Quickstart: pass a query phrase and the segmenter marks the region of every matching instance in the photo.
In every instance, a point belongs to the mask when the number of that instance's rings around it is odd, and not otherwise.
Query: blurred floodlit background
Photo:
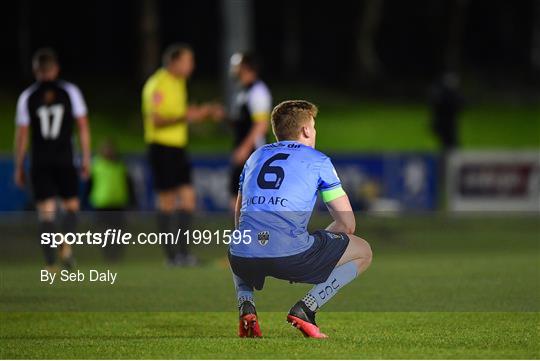
[[[7,307],[26,309],[38,306],[27,295],[42,297],[43,287],[34,279],[37,265],[42,263],[34,232],[35,213],[16,216],[9,212],[34,208],[29,193],[15,188],[12,180],[14,119],[17,95],[32,82],[31,57],[36,49],[48,45],[58,52],[63,78],[79,85],[88,103],[94,155],[105,139],[112,139],[128,165],[136,197],[132,210],[154,210],[154,200],[141,119],[141,89],[146,78],[160,66],[160,54],[169,43],[186,42],[194,48],[197,66],[188,88],[191,102],[213,100],[228,103],[233,85],[228,75],[229,57],[236,51],[255,51],[262,63],[261,76],[273,93],[274,105],[285,99],[304,98],[317,104],[321,110],[317,119],[318,148],[331,156],[356,210],[361,210],[357,229],[375,248],[378,260],[368,284],[361,284],[362,304],[375,310],[537,310],[540,183],[540,1],[417,0],[303,1],[208,0],[188,1],[41,1],[22,0],[3,3],[0,25],[1,52],[0,95],[0,201],[3,261],[14,265],[5,272],[6,287],[13,297]],[[188,148],[193,160],[199,215],[195,227],[225,228],[231,226],[228,188],[229,160],[233,147],[232,132],[226,124],[209,122],[192,126]],[[154,266],[163,259],[157,246],[128,254],[134,262],[121,265],[125,284],[114,291],[121,300],[131,285],[138,294],[156,295],[156,309],[197,309],[200,298],[183,298],[188,304],[161,306],[181,285],[177,276]],[[189,271],[183,282],[195,282],[232,297],[224,249],[195,249],[203,262],[219,260],[208,269]],[[128,215],[129,226],[155,229],[154,217],[137,211]],[[85,251],[75,250],[76,257],[84,267],[101,261],[99,249]],[[94,223],[94,214],[82,213],[80,229],[89,229]],[[104,298],[108,293],[88,286],[85,290]],[[156,283],[152,275],[158,272],[170,282]],[[325,218],[314,220],[314,227],[326,227]],[[18,260],[28,256],[34,262],[30,267]],[[219,216],[204,217],[209,211],[224,211]],[[345,304],[342,308],[356,310],[356,305]],[[392,290],[396,298],[381,295]],[[413,290],[431,297],[417,297]],[[225,302],[211,309],[230,306]],[[200,294],[212,293],[201,287]]]
[[[194,48],[197,67],[190,84],[190,100],[196,102],[211,99],[227,103],[231,84],[228,74],[228,59],[234,51],[255,51],[262,63],[262,76],[273,92],[275,104],[283,99],[302,98],[315,102],[320,108],[318,145],[321,150],[336,155],[350,192],[356,193],[357,207],[368,198],[383,198],[390,208],[437,209],[445,183],[440,178],[450,175],[434,169],[448,166],[445,159],[438,156],[444,148],[444,133],[456,131],[455,149],[462,150],[534,151],[528,158],[526,170],[511,170],[507,178],[518,177],[517,184],[500,185],[493,167],[485,169],[490,196],[501,196],[496,189],[507,187],[503,199],[520,187],[521,197],[538,196],[538,182],[528,178],[535,172],[529,161],[538,150],[540,142],[539,82],[540,78],[540,5],[538,1],[472,1],[462,0],[414,1],[376,0],[325,2],[295,1],[164,1],[141,0],[130,2],[93,1],[89,2],[21,0],[4,4],[2,27],[2,68],[0,86],[0,139],[2,188],[9,193],[0,203],[1,210],[14,210],[28,207],[29,199],[11,185],[11,152],[13,140],[15,104],[18,94],[32,82],[31,55],[38,47],[51,46],[58,52],[62,68],[62,77],[79,84],[88,102],[94,150],[104,138],[114,138],[122,155],[142,155],[145,150],[140,112],[140,95],[143,82],[160,64],[160,52],[171,42],[186,42]],[[189,149],[200,166],[198,188],[201,207],[221,208],[219,170],[213,163],[211,175],[196,158],[202,154],[227,163],[227,154],[232,150],[232,134],[224,124],[203,124],[192,127]],[[388,152],[405,159],[391,159],[397,165],[369,167],[369,162],[356,159],[368,153],[379,159]],[[131,167],[139,183],[139,205],[146,209],[152,206],[151,195],[144,193],[144,169]],[[435,104],[447,101],[454,115],[438,121],[452,125],[437,127]],[[404,191],[423,192],[422,198],[403,200],[415,196]],[[482,157],[481,162],[501,158],[496,155]],[[352,159],[340,159],[339,154],[353,155]],[[420,158],[407,157],[411,152],[419,154]],[[401,177],[400,185],[389,184]],[[441,95],[449,86],[451,94]],[[456,167],[465,163],[460,157]]]

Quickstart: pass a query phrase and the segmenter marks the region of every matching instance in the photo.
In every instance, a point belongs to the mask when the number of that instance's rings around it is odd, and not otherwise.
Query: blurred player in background
[[[65,211],[62,224],[62,232],[72,232],[76,225],[76,214],[81,206],[78,197],[79,179],[75,165],[72,138],[74,126],[78,126],[79,138],[82,154],[81,175],[84,179],[88,177],[90,165],[90,133],[87,114],[87,108],[81,92],[77,86],[71,83],[58,79],[60,69],[56,54],[50,49],[40,49],[34,55],[32,64],[36,82],[24,91],[19,97],[16,112],[15,159],[15,171],[14,180],[17,186],[23,188],[26,183],[24,162],[29,141],[31,150],[30,163],[30,182],[39,216],[40,234],[46,232],[55,232],[56,204],[56,196],[60,197],[62,207]],[[60,257],[65,267],[69,268],[74,264],[70,245],[64,244],[60,248]],[[56,262],[55,250],[47,245],[42,245],[47,266],[53,269]]]
[[[230,243],[229,257],[237,295],[240,316],[239,337],[260,337],[261,333],[257,318],[253,296],[254,289],[262,290],[266,276],[290,281],[314,284],[313,288],[290,309],[287,320],[307,337],[325,338],[315,323],[315,313],[342,288],[370,266],[372,254],[369,244],[353,234],[355,230],[355,217],[348,199],[330,159],[322,153],[314,149],[316,140],[315,119],[318,108],[307,101],[285,101],[275,107],[271,116],[272,128],[278,142],[261,147],[247,160],[240,178],[235,218],[236,227],[242,234],[249,233],[251,240]],[[308,234],[307,227],[317,196],[319,192],[334,221],[325,229]]]
[[[174,232],[178,229],[189,229],[196,204],[196,197],[191,177],[191,167],[186,148],[188,144],[188,124],[210,118],[223,118],[223,108],[217,104],[189,105],[186,84],[194,69],[194,53],[188,45],[175,44],[168,47],[163,54],[163,67],[157,70],[147,81],[143,88],[142,105],[145,135],[155,188],[157,193],[158,225],[160,232]],[[163,245],[169,265],[193,265],[197,263],[196,258],[188,250],[186,240],[182,240],[178,248],[172,245]]]
[[[111,139],[107,138],[102,143],[99,149],[99,153],[95,155],[92,163],[91,172],[88,184],[88,192],[89,202],[93,209],[104,211],[124,211],[134,203],[134,194],[131,179],[126,165],[119,156],[116,147],[115,142]]]
[[[266,137],[269,126],[270,114],[272,107],[272,99],[271,94],[267,86],[259,77],[259,65],[255,58],[252,54],[235,53],[231,58],[231,73],[238,81],[241,88],[234,100],[231,111],[231,122],[234,132],[234,149],[231,161],[232,165],[230,182],[231,204],[231,209],[234,210],[238,191],[238,181],[245,162],[255,149],[266,143]]]
[[[465,100],[460,90],[460,77],[455,73],[451,72],[447,72],[431,86],[429,97],[429,105],[431,109],[431,121],[432,129],[440,144],[440,157],[441,165],[438,172],[438,186],[442,189],[446,189],[446,181],[447,177],[446,173],[447,165],[451,153],[458,148],[460,143],[459,134],[459,118],[464,106]],[[439,205],[445,205],[445,197],[444,193],[440,193],[439,198]]]
[[[460,80],[457,74],[449,72],[444,74],[441,79],[431,87],[429,100],[432,117],[431,121],[433,130],[440,142],[440,146],[444,153],[448,153],[459,146],[459,127],[458,120],[464,104],[464,99],[460,92],[459,85]]]
[[[102,227],[101,231],[104,232],[108,229],[123,229],[126,224],[125,213],[130,207],[135,205],[136,201],[133,187],[133,183],[126,165],[119,155],[114,141],[110,138],[106,138],[102,142],[99,148],[99,152],[93,157],[90,177],[88,183],[87,192],[88,202],[96,212],[96,224]],[[120,244],[108,244],[103,250],[105,259],[109,261],[118,261],[122,256],[124,249]]]

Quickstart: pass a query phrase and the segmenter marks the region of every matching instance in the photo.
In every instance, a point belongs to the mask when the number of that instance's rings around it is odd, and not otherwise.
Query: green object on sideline
[[[95,208],[121,208],[127,206],[129,202],[129,188],[127,178],[127,171],[125,165],[119,161],[111,161],[100,156],[96,156],[93,161],[92,170],[92,187],[89,199],[91,205]]]

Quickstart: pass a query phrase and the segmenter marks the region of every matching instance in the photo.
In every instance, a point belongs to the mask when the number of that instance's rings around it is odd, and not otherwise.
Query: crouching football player
[[[314,284],[313,288],[290,309],[287,320],[307,337],[326,338],[315,322],[315,313],[341,289],[369,267],[372,257],[370,246],[366,241],[354,235],[355,220],[350,203],[330,159],[322,153],[314,149],[316,137],[315,122],[317,107],[308,101],[284,101],[275,107],[271,115],[272,128],[278,142],[264,146],[255,151],[247,161],[240,177],[239,190],[235,213],[236,228],[244,235],[250,234],[252,241],[246,236],[237,244],[231,243],[229,254],[240,314],[239,337],[261,337],[253,295],[254,289],[262,290],[266,276],[290,281]],[[309,234],[307,226],[319,191],[334,220],[326,229]]]

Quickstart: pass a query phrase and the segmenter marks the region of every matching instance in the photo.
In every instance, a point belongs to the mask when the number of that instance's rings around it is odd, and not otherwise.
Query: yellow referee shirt
[[[148,143],[154,143],[166,146],[182,148],[187,145],[188,137],[188,127],[186,122],[181,122],[159,128],[154,126],[151,116],[154,113],[163,118],[178,118],[184,116],[188,108],[186,85],[185,79],[175,77],[165,69],[161,68],[154,73],[147,81],[144,86],[142,96],[142,108],[144,123],[145,141]]]

